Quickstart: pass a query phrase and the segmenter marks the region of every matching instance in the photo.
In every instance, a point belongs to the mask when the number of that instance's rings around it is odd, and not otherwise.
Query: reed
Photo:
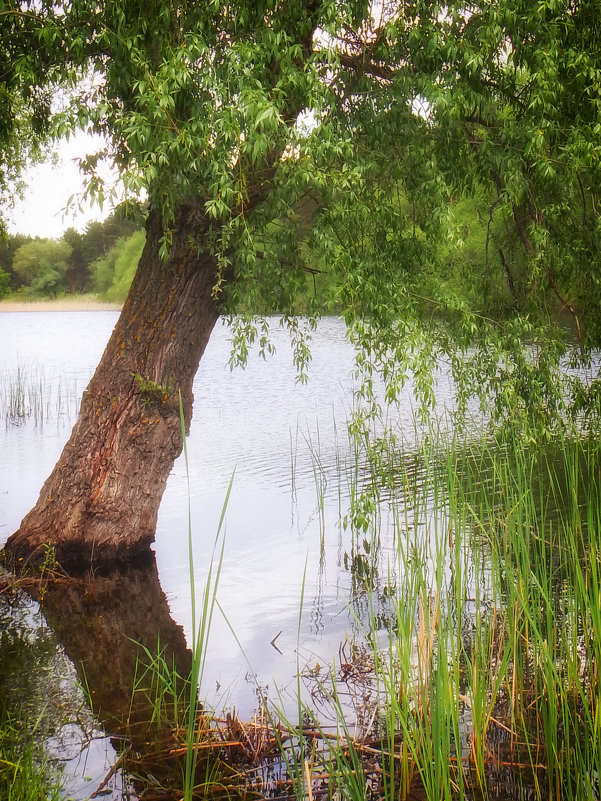
[[[504,782],[507,798],[598,799],[601,756],[601,447],[592,440],[574,440],[534,452],[517,440],[496,448],[491,442],[440,441],[433,432],[419,451],[406,454],[396,442],[388,448],[380,438],[376,455],[350,448],[354,461],[337,467],[339,480],[347,477],[348,512],[346,529],[341,523],[351,577],[348,605],[357,636],[353,652],[367,652],[371,670],[352,699],[340,689],[350,665],[333,664],[315,679],[322,709],[312,706],[301,684],[302,666],[297,662],[296,709],[292,720],[279,696],[263,699],[263,741],[278,745],[277,768],[294,797],[372,798],[381,801],[425,798],[432,801],[494,797],[499,783]],[[180,693],[181,680],[161,656],[147,653],[148,672],[140,672],[139,689],[154,687],[153,716],[160,720],[174,712],[181,738],[183,798],[190,799],[212,793],[243,794],[246,780],[241,770],[233,781],[223,779],[229,769],[216,754],[228,745],[210,712],[201,707],[203,673],[223,559],[223,524],[232,486],[232,476],[217,530],[213,554],[197,606],[191,517],[188,513],[189,561],[193,629],[191,674],[185,678],[189,693]],[[318,458],[314,471],[318,500],[325,494],[324,467]],[[297,638],[300,646],[306,572],[300,597]],[[198,759],[215,742],[215,759]],[[264,758],[266,748],[250,748],[255,759]],[[241,740],[248,739],[248,728],[235,724]],[[326,705],[334,725],[321,714]]]
[[[215,537],[213,551],[202,591],[200,609],[197,610],[191,508],[190,504],[189,469],[185,424],[182,401],[180,396],[180,421],[188,489],[188,529],[189,571],[192,629],[192,664],[189,683],[190,689],[187,712],[186,741],[186,754],[183,785],[183,793],[184,801],[191,801],[194,795],[197,779],[198,745],[207,734],[208,723],[202,713],[199,719],[200,700],[199,696],[207,653],[212,620],[217,598],[217,591],[223,560],[224,547],[223,530],[226,510],[231,492],[235,473],[232,474],[226,494]],[[205,783],[213,783],[208,774],[205,778]]]
[[[130,720],[134,718],[136,707],[141,706],[148,711],[147,725],[159,729],[166,725],[179,729],[183,713],[187,707],[187,701],[189,694],[189,678],[180,676],[174,663],[169,657],[159,641],[153,651],[138,642],[139,651],[130,704]],[[144,699],[140,705],[140,695]]]
[[[149,738],[149,753],[126,761],[125,769],[154,777],[153,782],[159,781],[152,764],[153,758],[166,765],[171,792],[179,786],[179,796],[186,801],[212,794],[218,796],[222,788],[222,779],[229,771],[221,760],[222,751],[228,747],[228,737],[224,729],[215,723],[213,713],[201,703],[202,683],[213,616],[217,604],[217,591],[223,561],[225,515],[234,480],[233,473],[227,490],[215,536],[212,556],[206,569],[204,582],[198,594],[195,572],[192,519],[190,502],[189,469],[184,416],[180,397],[180,420],[188,493],[187,525],[188,531],[188,576],[191,610],[191,666],[185,677],[179,674],[175,665],[158,642],[154,650],[138,643],[140,651],[132,691],[130,718],[135,721],[139,707],[147,710],[145,724]],[[166,788],[157,786],[152,792],[168,792]],[[167,748],[163,747],[165,732],[169,732]],[[177,769],[181,768],[181,775],[177,778]]]
[[[61,421],[72,422],[77,415],[82,390],[76,379],[69,381],[63,378],[56,379],[48,378],[43,367],[35,363],[33,364],[19,364],[13,369],[6,369],[0,376],[0,417],[3,417],[7,426],[31,421],[40,426],[51,421]]]
[[[58,801],[63,796],[60,776],[35,741],[36,726],[35,722],[30,728],[26,724],[26,716],[10,711],[3,699],[0,703],[0,797],[6,801]]]
[[[393,509],[393,557],[360,588],[351,582],[351,592],[368,593],[369,613],[360,620],[364,644],[372,649],[371,730],[358,732],[338,691],[334,665],[330,684],[318,687],[337,719],[334,736],[310,707],[301,713],[315,739],[302,784],[306,794],[309,774],[343,798],[365,797],[368,788],[374,799],[410,799],[416,792],[427,799],[490,798],[501,780],[514,798],[599,798],[601,769],[601,693],[598,673],[601,657],[601,450],[595,441],[575,440],[536,453],[516,440],[498,449],[489,442],[439,444],[430,436],[419,455],[419,467],[394,449],[373,463],[368,496],[378,501],[380,521],[383,504]],[[380,534],[368,515],[357,517],[365,487],[351,466],[350,502],[355,511],[349,529],[352,549],[358,544],[357,530],[370,531],[369,551]],[[376,498],[373,483],[379,471],[387,476],[385,497]],[[389,589],[386,615],[381,610],[382,584]],[[354,558],[346,566],[351,572],[357,569]],[[299,764],[291,766],[299,777]]]

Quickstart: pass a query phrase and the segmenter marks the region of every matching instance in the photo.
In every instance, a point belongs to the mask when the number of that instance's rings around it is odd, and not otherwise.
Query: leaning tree
[[[192,415],[192,379],[219,314],[242,298],[250,308],[274,307],[289,315],[294,296],[305,283],[306,260],[336,275],[339,302],[356,331],[366,371],[379,366],[389,380],[389,397],[412,363],[421,376],[442,352],[449,355],[465,393],[486,386],[513,412],[550,407],[557,419],[566,395],[555,380],[569,336],[555,328],[554,310],[567,308],[584,354],[598,343],[597,300],[599,225],[599,27],[591,0],[542,0],[535,6],[522,0],[444,4],[416,0],[376,3],[347,0],[179,3],[160,0],[92,3],[76,0],[69,4],[24,3],[6,17],[15,28],[10,58],[15,98],[53,81],[64,88],[64,109],[53,118],[57,133],[79,125],[105,134],[108,157],[119,170],[127,192],[147,195],[146,244],[128,298],[96,372],[84,394],[75,428],[39,499],[4,548],[12,564],[38,559],[50,545],[65,567],[119,561],[144,554],[153,538],[158,507],[173,461],[181,451],[180,398],[186,427]],[[478,199],[480,213],[505,231],[475,269],[454,283],[444,269],[448,251],[437,243],[452,233],[455,203],[467,194]],[[477,300],[491,280],[501,283],[509,300],[497,320]],[[87,159],[88,191],[103,196],[94,158]],[[306,351],[289,316],[300,364]],[[523,349],[524,333],[542,347]],[[420,383],[424,401],[430,397],[431,383]]]
[[[278,281],[281,307],[299,282],[292,242],[302,216],[294,213],[312,181],[303,160],[303,140],[312,137],[299,121],[304,112],[322,113],[335,64],[328,37],[340,29],[360,26],[365,4],[310,0],[298,3],[96,3],[77,0],[67,6],[25,3],[6,17],[17,31],[22,50],[12,54],[22,91],[48,80],[37,67],[38,52],[54,64],[54,80],[67,84],[68,106],[54,122],[60,134],[79,124],[106,134],[112,163],[121,170],[126,190],[147,193],[146,243],[129,295],[98,367],[83,396],[79,416],[71,436],[38,501],[6,545],[5,554],[12,563],[37,558],[51,544],[63,566],[128,560],[146,551],[154,535],[158,507],[173,461],[181,451],[180,398],[186,425],[192,414],[192,380],[220,311],[223,285],[236,280],[237,270],[262,282]],[[275,238],[291,251],[284,264],[267,230],[277,221],[286,229]],[[102,195],[93,159],[88,160],[88,191]]]

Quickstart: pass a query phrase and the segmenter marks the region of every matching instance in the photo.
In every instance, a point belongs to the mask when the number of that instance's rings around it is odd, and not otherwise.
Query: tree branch
[[[573,304],[563,297],[555,280],[548,270],[548,276],[549,282],[556,296],[562,304],[562,308],[567,308],[574,319],[576,327],[577,339],[581,344],[583,338],[581,325],[577,313]]]

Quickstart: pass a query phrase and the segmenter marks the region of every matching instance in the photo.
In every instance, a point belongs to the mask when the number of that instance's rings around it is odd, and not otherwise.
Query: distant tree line
[[[0,298],[11,294],[33,298],[92,293],[107,301],[124,302],[145,243],[142,214],[132,219],[115,212],[103,222],[91,222],[82,234],[69,227],[60,240],[14,235],[0,239]],[[481,213],[491,198],[482,197],[451,204],[447,222],[448,236],[429,245],[434,249],[431,271],[429,291],[432,297],[444,295],[469,299],[473,308],[505,318],[511,315],[517,303],[516,294],[523,290],[519,277],[524,266],[516,233],[499,218],[491,219]],[[342,285],[329,266],[341,256],[337,251],[364,247],[366,238],[383,235],[357,225],[342,236],[303,243],[301,235],[300,255],[303,265],[301,282],[296,288],[295,313],[340,313],[344,307]],[[406,222],[399,233],[398,219],[389,225],[385,237],[399,236],[418,241],[426,248],[427,232],[417,209],[408,207],[407,199],[397,198],[393,203]],[[257,297],[245,287],[240,287],[237,299],[239,312],[266,314],[282,311],[283,302],[275,288],[263,297]],[[262,245],[266,253],[270,248],[270,235],[278,235],[276,226],[266,232]],[[429,310],[438,314],[437,307]]]
[[[39,298],[88,293],[94,293],[107,300],[121,301],[125,298],[143,248],[145,236],[141,220],[128,218],[118,213],[114,213],[103,222],[90,222],[82,234],[73,228],[68,228],[60,239],[39,238],[16,234],[0,239],[0,297],[12,294],[24,297]]]

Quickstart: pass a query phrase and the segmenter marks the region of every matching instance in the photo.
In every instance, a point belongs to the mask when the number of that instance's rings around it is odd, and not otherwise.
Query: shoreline
[[[0,312],[52,312],[81,311],[121,311],[122,304],[98,300],[95,296],[74,296],[55,299],[29,300],[23,300],[9,299],[0,301]]]

